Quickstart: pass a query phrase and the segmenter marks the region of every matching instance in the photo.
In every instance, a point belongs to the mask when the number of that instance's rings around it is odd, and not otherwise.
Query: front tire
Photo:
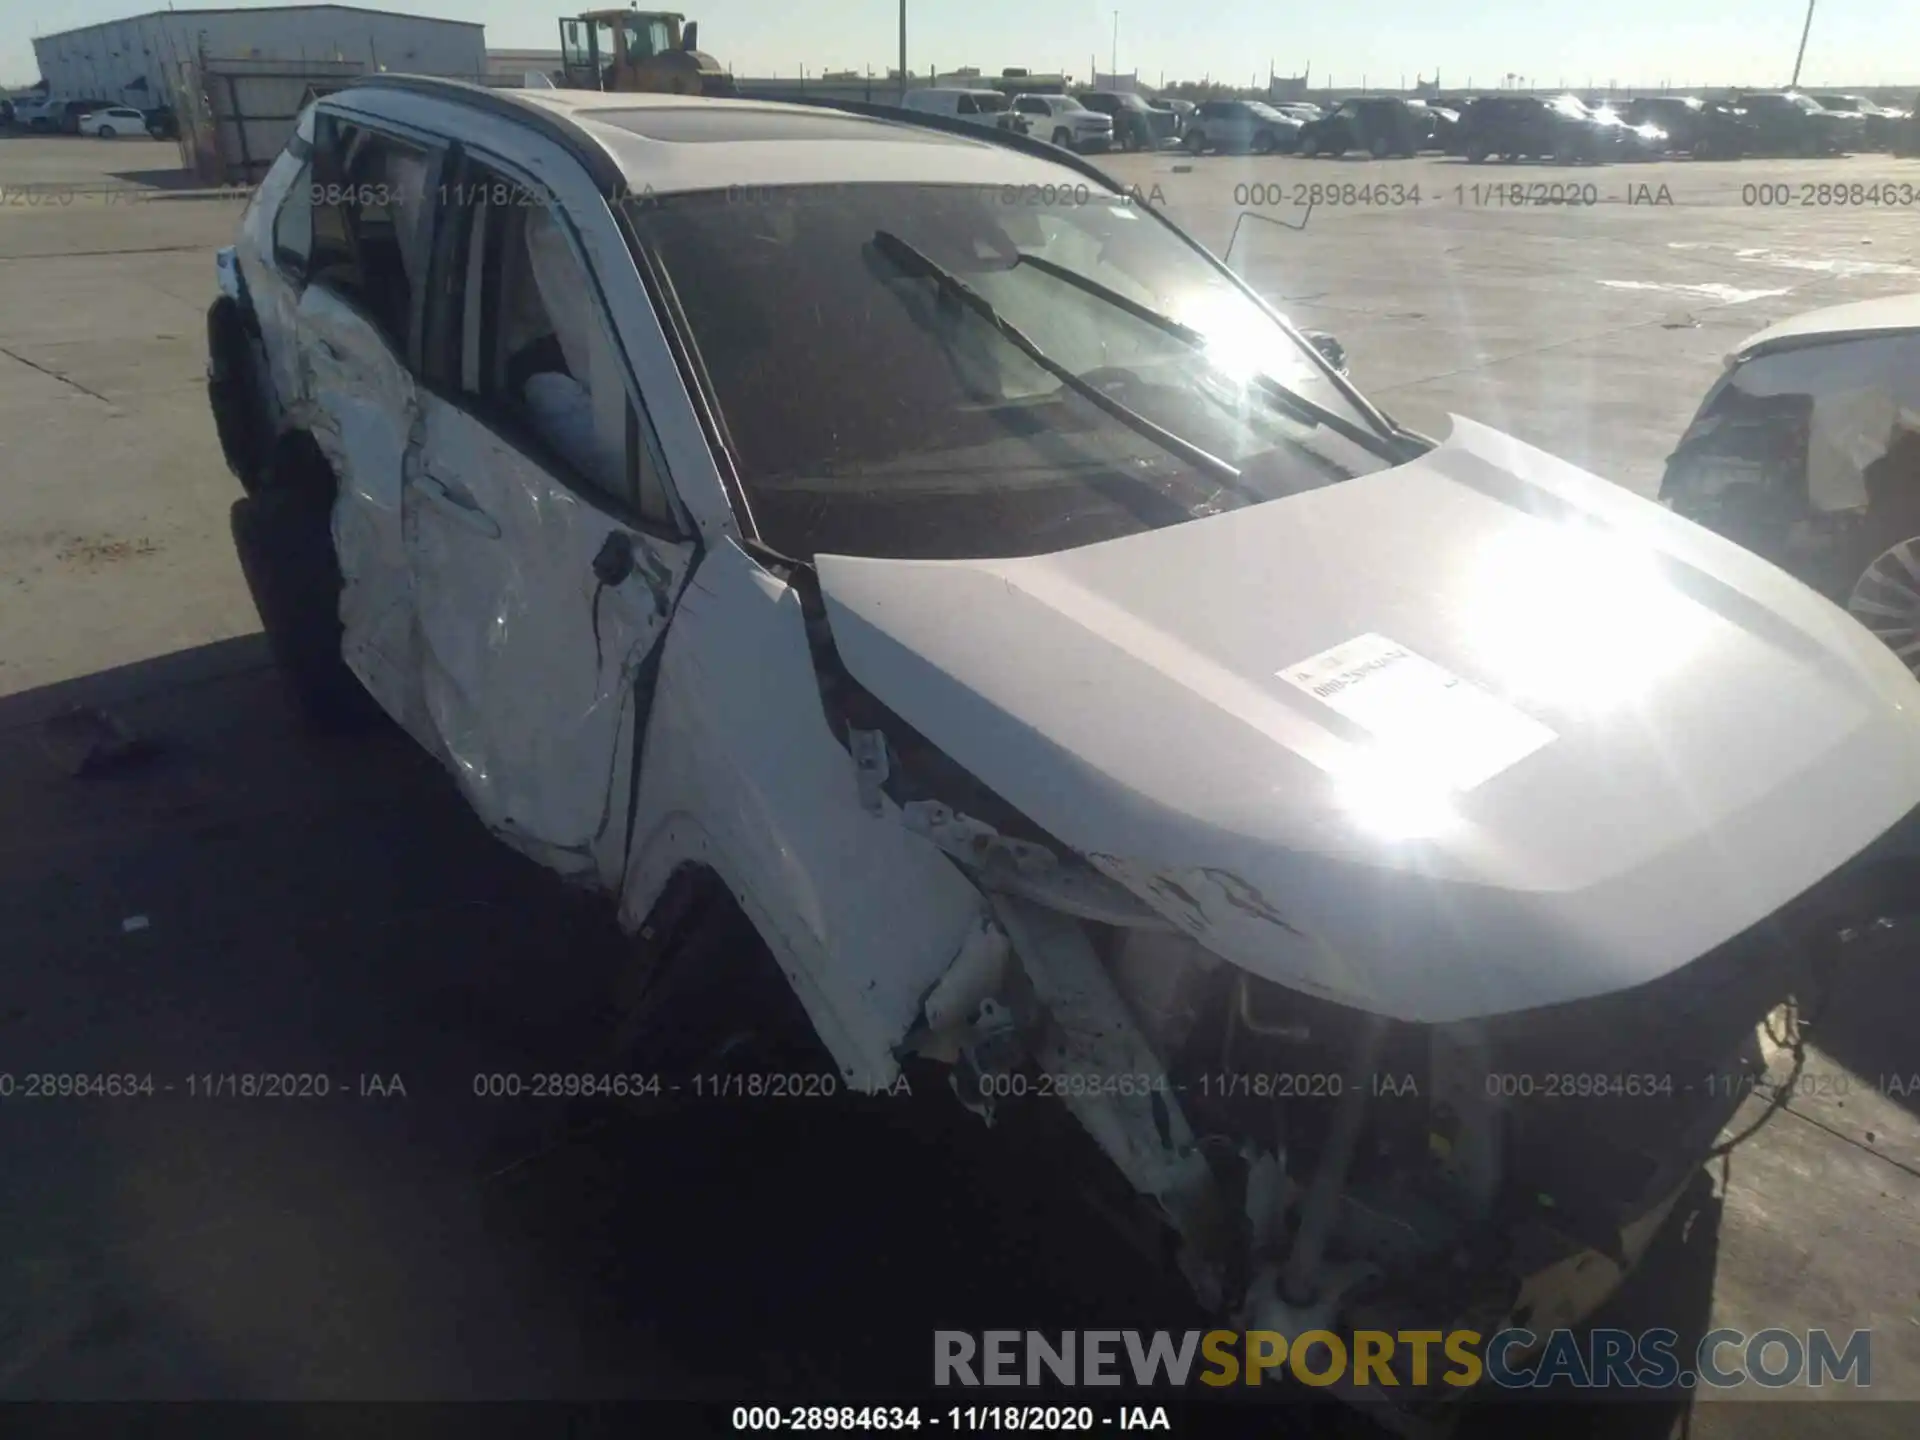
[[[1250,148],[1254,154],[1264,156],[1272,154],[1276,147],[1274,137],[1268,132],[1263,131],[1255,134],[1251,142]]]
[[[1060,148],[1071,149],[1071,132],[1064,127],[1055,129],[1051,138],[1051,143]]]
[[[115,138],[117,134],[116,130],[110,125],[102,124],[95,133],[98,138]]]
[[[1389,158],[1391,148],[1387,137],[1383,135],[1375,135],[1368,148],[1370,155],[1377,160]]]
[[[1187,153],[1192,156],[1200,156],[1205,152],[1206,140],[1203,132],[1196,129],[1188,131],[1183,141],[1184,147]]]
[[[379,715],[378,706],[343,660],[339,601],[343,583],[331,536],[332,488],[306,484],[270,484],[234,503],[229,525],[239,561],[275,663],[304,719],[318,731],[341,732],[363,729]]]
[[[1465,157],[1469,164],[1482,164],[1489,158],[1489,150],[1485,142],[1478,140],[1468,141],[1465,150]]]

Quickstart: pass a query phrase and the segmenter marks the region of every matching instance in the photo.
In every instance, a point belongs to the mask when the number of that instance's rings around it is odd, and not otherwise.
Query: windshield
[[[778,187],[752,208],[729,203],[725,191],[651,198],[628,207],[636,231],[672,286],[717,402],[723,429],[762,540],[796,559],[824,552],[899,558],[976,558],[1048,553],[1290,495],[1398,463],[1315,356],[1172,230],[1122,197],[1067,193],[1056,203],[1006,205],[999,187],[888,185]],[[1024,346],[902,256],[917,253],[982,301]]]
[[[1294,119],[1299,118],[1294,116],[1286,116],[1265,103],[1257,102],[1249,102],[1248,109],[1262,118],[1277,119]]]

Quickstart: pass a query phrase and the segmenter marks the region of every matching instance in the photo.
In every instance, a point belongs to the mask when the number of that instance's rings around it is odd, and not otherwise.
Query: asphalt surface
[[[651,1118],[473,1095],[474,1075],[584,1068],[596,1055],[606,985],[626,950],[609,914],[492,843],[431,764],[392,739],[321,743],[296,726],[267,663],[225,528],[235,486],[221,464],[200,386],[213,253],[238,219],[236,199],[182,197],[170,145],[0,137],[0,956],[0,1074],[151,1075],[155,1093],[125,1100],[0,1098],[0,1399],[874,1398],[922,1389],[932,1328],[1183,1327],[1191,1318],[1038,1172],[995,1160],[986,1137],[923,1103],[709,1102]],[[1728,347],[1774,319],[1814,306],[1913,288],[1920,267],[1920,206],[1743,204],[1743,185],[1891,181],[1920,187],[1920,162],[1873,158],[1598,169],[1166,157],[1107,162],[1218,250],[1244,208],[1304,229],[1243,222],[1233,262],[1295,319],[1339,334],[1362,387],[1411,425],[1443,435],[1451,412],[1491,422],[1644,492]],[[1920,1075],[1920,987],[1910,939],[1896,934],[1861,955],[1815,1033],[1803,1096],[1698,1183],[1613,1312],[1630,1324],[1874,1330],[1874,1395],[1920,1400],[1920,1099],[1882,1081]],[[1746,1387],[1738,1400],[1612,1407],[1587,1429],[1604,1434],[1912,1434],[1916,1410]],[[80,738],[49,722],[77,706],[101,707],[151,748],[93,774],[71,773]],[[207,1097],[204,1077],[263,1073],[326,1078],[324,1098]],[[1516,204],[1463,186],[1592,183],[1599,204]],[[1303,204],[1311,184],[1389,187],[1382,201]],[[1511,1415],[1470,1419],[1481,1433],[1528,1433]]]

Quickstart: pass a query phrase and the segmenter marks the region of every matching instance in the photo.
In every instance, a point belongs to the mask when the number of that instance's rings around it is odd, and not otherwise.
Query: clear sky
[[[1198,6],[1120,2],[1118,60],[1122,72],[1138,69],[1145,82],[1213,77],[1243,84],[1272,64],[1284,75],[1310,67],[1315,84],[1394,84],[1438,71],[1444,85],[1493,87],[1511,72],[1540,85],[1636,84],[1782,84],[1790,73],[1805,11],[1803,0],[1351,0],[1347,3],[1283,6],[1271,0],[1215,0]],[[1085,75],[1093,58],[1104,71],[1113,47],[1114,5],[1080,0],[908,0],[908,62],[912,69],[1021,66]],[[743,75],[890,66],[896,53],[897,0],[670,0],[701,22],[701,45]],[[1920,85],[1920,0],[1819,0],[1801,83]],[[23,84],[37,78],[31,36],[143,12],[153,0],[0,0],[0,83]],[[494,48],[557,48],[557,14],[538,0],[402,0],[393,10],[483,22]],[[272,0],[231,0],[239,8]]]

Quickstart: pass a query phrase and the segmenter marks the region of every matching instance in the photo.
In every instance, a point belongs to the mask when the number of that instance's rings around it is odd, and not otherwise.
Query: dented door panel
[[[310,407],[309,428],[339,482],[333,517],[334,542],[343,579],[341,602],[344,659],[382,706],[423,742],[415,678],[418,673],[400,511],[403,465],[419,413],[417,387],[404,362],[375,324],[353,305],[319,284],[308,285],[299,302],[298,359]]]
[[[429,395],[423,403],[420,443],[408,467],[404,493],[406,547],[418,625],[421,689],[438,744],[470,804],[503,839],[562,873],[617,883],[628,810],[628,774],[641,668],[664,628],[688,565],[689,547],[640,534],[583,500],[528,456],[461,409]],[[632,571],[611,585],[596,577],[595,562],[612,537],[632,550]]]

